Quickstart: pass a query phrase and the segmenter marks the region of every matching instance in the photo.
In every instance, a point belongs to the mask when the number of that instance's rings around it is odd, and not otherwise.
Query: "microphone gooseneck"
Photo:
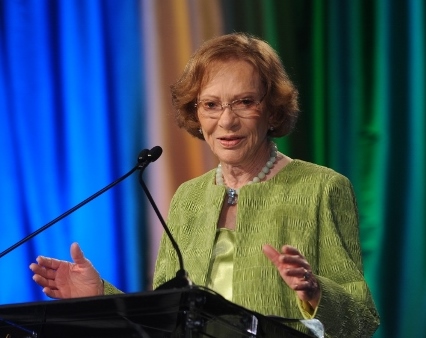
[[[140,169],[140,163],[150,158],[150,153],[155,147],[150,150],[146,149],[142,150],[139,154],[138,159],[138,164],[134,167],[127,173],[121,177],[86,199],[67,211],[48,223],[24,238],[7,249],[0,253],[0,258],[1,258],[21,245],[25,243],[40,233],[44,231],[67,216],[83,206],[105,192],[129,176],[137,170]],[[148,162],[145,167],[150,163]],[[156,159],[160,156],[158,155]]]
[[[148,164],[157,160],[161,156],[162,152],[162,148],[158,146],[154,146],[149,152],[145,160],[141,161],[140,162],[139,182],[144,191],[160,222],[162,226],[173,246],[178,257],[179,265],[179,270],[176,274],[176,277],[165,283],[159,286],[157,289],[162,289],[181,288],[187,286],[192,285],[192,282],[188,279],[188,274],[184,268],[183,258],[180,250],[178,245],[170,231],[160,212],[145,183],[142,177],[144,170]]]

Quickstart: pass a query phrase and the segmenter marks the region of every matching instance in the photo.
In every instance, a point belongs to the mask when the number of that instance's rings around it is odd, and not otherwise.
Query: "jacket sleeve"
[[[371,337],[379,325],[379,317],[370,292],[363,275],[363,271],[360,245],[357,207],[351,183],[345,176],[336,175],[326,182],[322,191],[322,196],[319,209],[318,246],[316,275],[321,289],[321,298],[314,316],[324,324],[326,337]]]
[[[103,279],[104,287],[104,295],[111,295],[118,294],[122,294],[123,292],[110,283],[104,280]]]

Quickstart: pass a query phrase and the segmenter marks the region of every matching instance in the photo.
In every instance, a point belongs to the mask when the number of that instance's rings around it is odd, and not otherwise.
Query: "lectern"
[[[176,289],[117,295],[6,305],[0,306],[0,338],[84,338],[132,337],[143,338],[190,337],[199,338],[210,337],[231,338],[256,337],[281,338],[286,337],[293,338],[312,337],[295,329],[283,322],[246,309],[226,300],[211,290],[194,286],[190,286],[180,289]]]

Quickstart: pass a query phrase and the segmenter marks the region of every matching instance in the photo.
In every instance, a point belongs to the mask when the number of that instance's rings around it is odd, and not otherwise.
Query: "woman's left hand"
[[[291,289],[295,290],[299,298],[303,301],[309,302],[312,307],[316,308],[318,304],[320,296],[320,290],[317,280],[312,272],[310,265],[302,254],[295,248],[285,244],[281,249],[281,253],[271,246],[266,243],[263,247],[263,251],[270,261],[275,265],[284,281]]]

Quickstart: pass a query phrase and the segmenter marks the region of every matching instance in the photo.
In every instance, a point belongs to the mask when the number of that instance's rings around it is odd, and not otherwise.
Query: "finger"
[[[294,285],[293,289],[296,291],[311,291],[312,287],[312,283],[309,281],[301,281]]]
[[[281,262],[287,265],[293,266],[296,267],[301,267],[307,270],[310,270],[310,266],[309,264],[303,257],[285,254],[282,254],[280,258]]]
[[[57,289],[56,282],[53,280],[47,279],[37,274],[36,273],[33,277],[33,280],[39,285],[44,288],[47,287],[51,288],[52,289]]]
[[[62,261],[48,257],[42,256],[38,256],[36,259],[37,263],[40,265],[54,270],[58,269]]]
[[[53,269],[43,267],[38,264],[32,263],[30,266],[30,268],[34,274],[37,274],[45,278],[50,279],[55,279],[56,275],[56,270],[51,270]]]
[[[302,280],[304,280],[306,275],[308,271],[308,270],[303,267],[297,267],[299,268],[286,269],[286,275],[292,277],[297,277],[301,279]]]
[[[301,254],[299,250],[289,245],[285,245],[281,248],[282,252],[282,262],[286,264],[295,265],[301,266],[309,270],[311,269],[310,265],[307,261],[305,257]]]
[[[278,267],[280,265],[281,255],[276,249],[271,246],[267,244],[264,244],[262,248],[263,252],[268,259],[276,266]]]
[[[29,266],[29,267],[32,272],[39,273],[39,269],[41,269],[40,265],[35,263],[31,263]]]
[[[296,248],[292,246],[288,245],[284,245],[281,249],[281,251],[283,254],[290,255],[298,255],[302,257],[304,257],[303,256],[300,251]]]
[[[48,297],[56,299],[61,298],[61,296],[60,291],[56,289],[52,289],[48,287],[46,287],[42,290]]]
[[[299,298],[306,301],[318,300],[320,292],[320,290],[318,284],[316,280],[311,278],[310,280],[301,282],[295,285],[293,288],[298,294]]]
[[[84,256],[84,254],[80,247],[78,243],[75,242],[71,244],[70,250],[71,256],[73,261],[77,264],[83,264],[87,262],[87,260]]]
[[[41,276],[37,274],[34,274],[32,278],[36,283],[42,287],[48,286],[47,285],[46,279]]]
[[[298,267],[300,268],[295,268],[287,269],[286,272],[287,275],[293,277],[297,277],[301,279],[302,281],[307,280],[308,280],[311,274],[308,270],[303,267]]]

